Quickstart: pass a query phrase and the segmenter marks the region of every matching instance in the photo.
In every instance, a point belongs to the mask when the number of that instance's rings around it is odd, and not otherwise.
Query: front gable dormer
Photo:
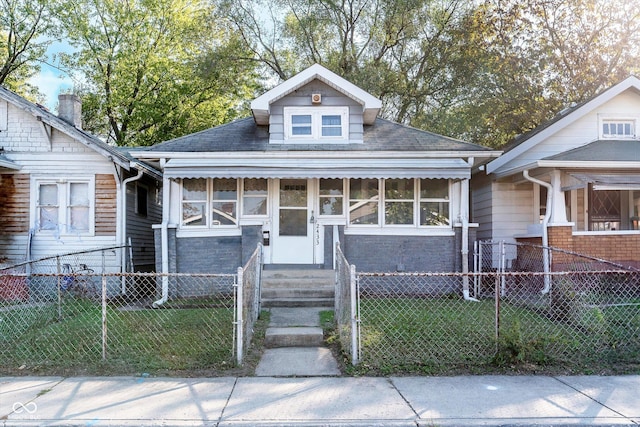
[[[257,98],[250,104],[256,125],[269,125],[269,142],[277,144],[301,144],[362,143],[363,139],[364,125],[373,124],[381,107],[381,101],[363,90],[323,67],[316,64]]]

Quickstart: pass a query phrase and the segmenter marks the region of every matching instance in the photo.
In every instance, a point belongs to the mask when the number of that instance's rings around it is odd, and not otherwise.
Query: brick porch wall
[[[581,254],[615,262],[624,265],[640,267],[640,234],[584,235],[574,235],[570,226],[556,226],[548,228],[549,245],[555,247]],[[569,256],[561,253],[554,253],[553,260],[554,265],[569,262]]]

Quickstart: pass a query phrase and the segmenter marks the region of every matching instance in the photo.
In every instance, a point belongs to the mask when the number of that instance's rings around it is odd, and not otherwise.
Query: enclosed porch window
[[[450,227],[450,180],[446,179],[350,179],[349,184],[349,224],[354,226],[365,225],[372,225],[386,227]]]
[[[182,212],[181,227],[220,227],[237,225],[238,184],[236,179],[220,179],[191,178],[182,180]]]

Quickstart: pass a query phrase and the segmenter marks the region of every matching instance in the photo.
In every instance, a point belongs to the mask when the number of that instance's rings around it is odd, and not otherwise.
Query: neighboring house
[[[467,268],[467,253],[470,234],[468,219],[468,189],[472,166],[498,156],[500,152],[378,118],[381,101],[320,65],[314,65],[257,98],[251,104],[253,116],[162,143],[145,150],[130,152],[135,157],[156,165],[163,170],[164,219],[156,228],[158,269],[167,272],[232,272],[248,258],[259,242],[264,244],[264,263],[275,265],[302,265],[333,269],[335,243],[339,241],[348,259],[359,271],[460,271]]]
[[[640,123],[640,79],[632,76],[582,104],[563,111],[552,120],[517,139],[502,156],[488,163],[485,172],[473,173],[473,219],[479,224],[478,239],[488,239],[539,243],[625,264],[640,266],[640,234],[638,223],[640,212],[640,141],[638,130]]]
[[[153,270],[155,262],[152,224],[161,219],[160,194],[161,176],[157,170],[134,159],[124,152],[83,131],[80,126],[81,106],[79,99],[73,95],[61,95],[59,101],[60,117],[0,86],[0,228],[0,263],[11,264],[53,255],[101,247],[121,245],[132,240],[133,265],[136,270]],[[125,268],[128,258],[128,251],[111,252],[107,261],[109,269],[118,271]]]

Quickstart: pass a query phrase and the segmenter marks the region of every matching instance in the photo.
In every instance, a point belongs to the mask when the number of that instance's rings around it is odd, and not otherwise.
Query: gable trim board
[[[299,88],[316,79],[321,81],[347,96],[362,105],[364,122],[366,124],[372,124],[375,120],[382,105],[381,101],[355,85],[327,69],[319,64],[315,64],[306,69],[255,99],[251,103],[251,107],[255,121],[259,125],[269,125],[270,105],[274,102],[293,92]]]

